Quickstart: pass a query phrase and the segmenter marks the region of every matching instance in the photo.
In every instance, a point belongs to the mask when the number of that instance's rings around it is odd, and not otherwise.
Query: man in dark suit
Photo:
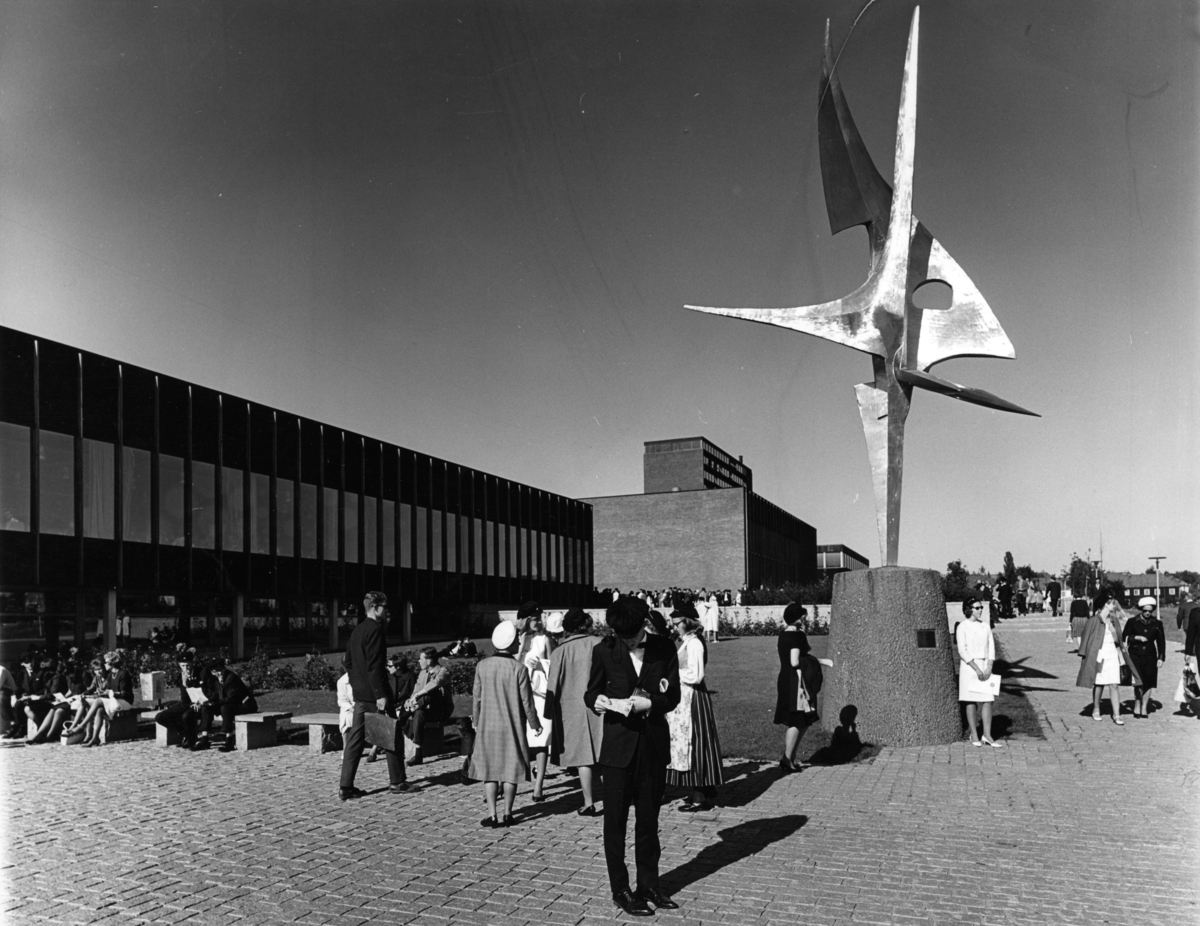
[[[658,865],[661,852],[658,831],[659,808],[665,789],[666,768],[670,759],[670,735],[666,716],[680,701],[679,664],[674,646],[665,638],[646,634],[649,607],[641,599],[621,596],[607,610],[607,621],[614,634],[594,646],[585,702],[588,708],[604,716],[604,730],[599,761],[603,768],[604,848],[614,903],[633,916],[653,915],[648,902],[660,908],[675,909],[678,905],[659,890]],[[632,892],[625,857],[626,832],[630,806],[635,807],[635,858],[639,890]]]
[[[380,592],[368,592],[364,599],[365,618],[354,630],[350,636],[343,664],[348,674],[354,698],[353,721],[345,739],[339,796],[342,801],[361,797],[364,792],[354,786],[355,776],[365,743],[365,714],[377,712],[389,713],[394,705],[392,687],[386,669],[386,627],[387,623],[386,596]],[[402,793],[409,790],[402,756],[393,751],[386,752],[391,793]]]
[[[1046,585],[1046,590],[1053,616],[1058,616],[1062,590],[1061,583],[1052,578]]]

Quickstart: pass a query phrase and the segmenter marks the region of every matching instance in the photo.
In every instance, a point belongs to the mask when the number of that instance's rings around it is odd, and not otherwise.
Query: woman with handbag
[[[1135,704],[1133,716],[1138,719],[1149,717],[1150,691],[1157,687],[1158,670],[1164,663],[1166,654],[1165,633],[1163,625],[1156,615],[1157,602],[1153,596],[1145,596],[1138,600],[1139,611],[1126,623],[1122,631],[1122,640],[1127,648],[1131,667],[1137,671],[1141,684],[1134,687]]]
[[[957,625],[955,633],[959,662],[959,701],[965,704],[969,736],[972,746],[980,747],[984,744],[1000,749],[1004,744],[993,740],[991,733],[994,701],[999,689],[999,676],[994,672],[995,644],[989,622],[984,619],[984,604],[969,595],[962,603],[964,620]],[[978,713],[982,715],[982,738],[977,730]]]
[[[538,804],[544,800],[543,789],[548,760],[552,722],[546,709],[550,660],[554,647],[553,641],[547,636],[540,611],[527,617],[526,632],[521,641],[518,658],[528,672],[538,721],[541,727],[535,731],[531,717],[526,733],[528,746],[534,760],[533,801]]]
[[[816,661],[807,661],[811,648],[802,626],[808,611],[796,601],[786,607],[783,614],[784,628],[778,637],[777,648],[780,665],[777,681],[777,700],[773,723],[786,726],[783,751],[779,764],[780,771],[787,772],[800,771],[802,767],[795,760],[801,739],[807,728],[818,718],[816,692],[809,690],[814,682],[805,683],[804,672],[806,664],[811,670]]]
[[[1118,603],[1107,591],[1099,593],[1094,603],[1093,613],[1084,629],[1079,650],[1083,659],[1075,686],[1093,689],[1093,721],[1102,721],[1101,698],[1106,693],[1111,705],[1113,722],[1118,725],[1125,725],[1120,716],[1119,688],[1121,684],[1141,685],[1141,680],[1133,667],[1128,664],[1128,654],[1124,652],[1119,618],[1123,613]],[[1126,670],[1129,674],[1127,678],[1122,676]]]

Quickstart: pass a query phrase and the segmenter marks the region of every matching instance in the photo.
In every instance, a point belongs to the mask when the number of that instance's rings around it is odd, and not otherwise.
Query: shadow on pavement
[[[720,841],[704,848],[691,860],[661,875],[662,884],[670,892],[676,892],[704,879],[725,867],[755,855],[771,844],[790,836],[807,823],[809,818],[804,815],[793,814],[780,817],[751,820],[718,831]]]

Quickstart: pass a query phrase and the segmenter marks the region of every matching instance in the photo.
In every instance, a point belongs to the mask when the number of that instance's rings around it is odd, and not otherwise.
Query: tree
[[[1035,580],[1038,578],[1038,574],[1030,565],[1026,564],[1016,568],[1016,576],[1029,580]]]
[[[1087,597],[1091,592],[1095,575],[1093,566],[1088,562],[1079,558],[1076,553],[1072,553],[1070,563],[1066,570],[1066,585],[1071,591],[1072,597]]]
[[[954,601],[961,601],[972,591],[969,582],[969,574],[963,565],[961,560],[956,560],[947,564],[946,572],[943,577],[942,584],[944,597],[947,602]]]
[[[1194,590],[1200,582],[1200,574],[1194,571],[1183,569],[1185,570],[1173,570],[1171,573],[1190,586]]]
[[[1015,584],[1017,577],[1017,572],[1012,553],[1006,550],[1004,557],[1003,564],[1003,575],[1010,585]]]

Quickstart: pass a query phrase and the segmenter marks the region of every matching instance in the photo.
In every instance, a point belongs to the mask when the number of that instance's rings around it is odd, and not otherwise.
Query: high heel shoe
[[[1004,748],[1005,744],[1001,742],[997,742],[989,737],[983,737],[982,742],[994,748]]]
[[[1117,725],[1124,725],[1125,721],[1118,717],[1114,716],[1112,721]]]
[[[544,794],[533,794],[531,800],[535,803],[540,803],[545,802],[546,798]]]

